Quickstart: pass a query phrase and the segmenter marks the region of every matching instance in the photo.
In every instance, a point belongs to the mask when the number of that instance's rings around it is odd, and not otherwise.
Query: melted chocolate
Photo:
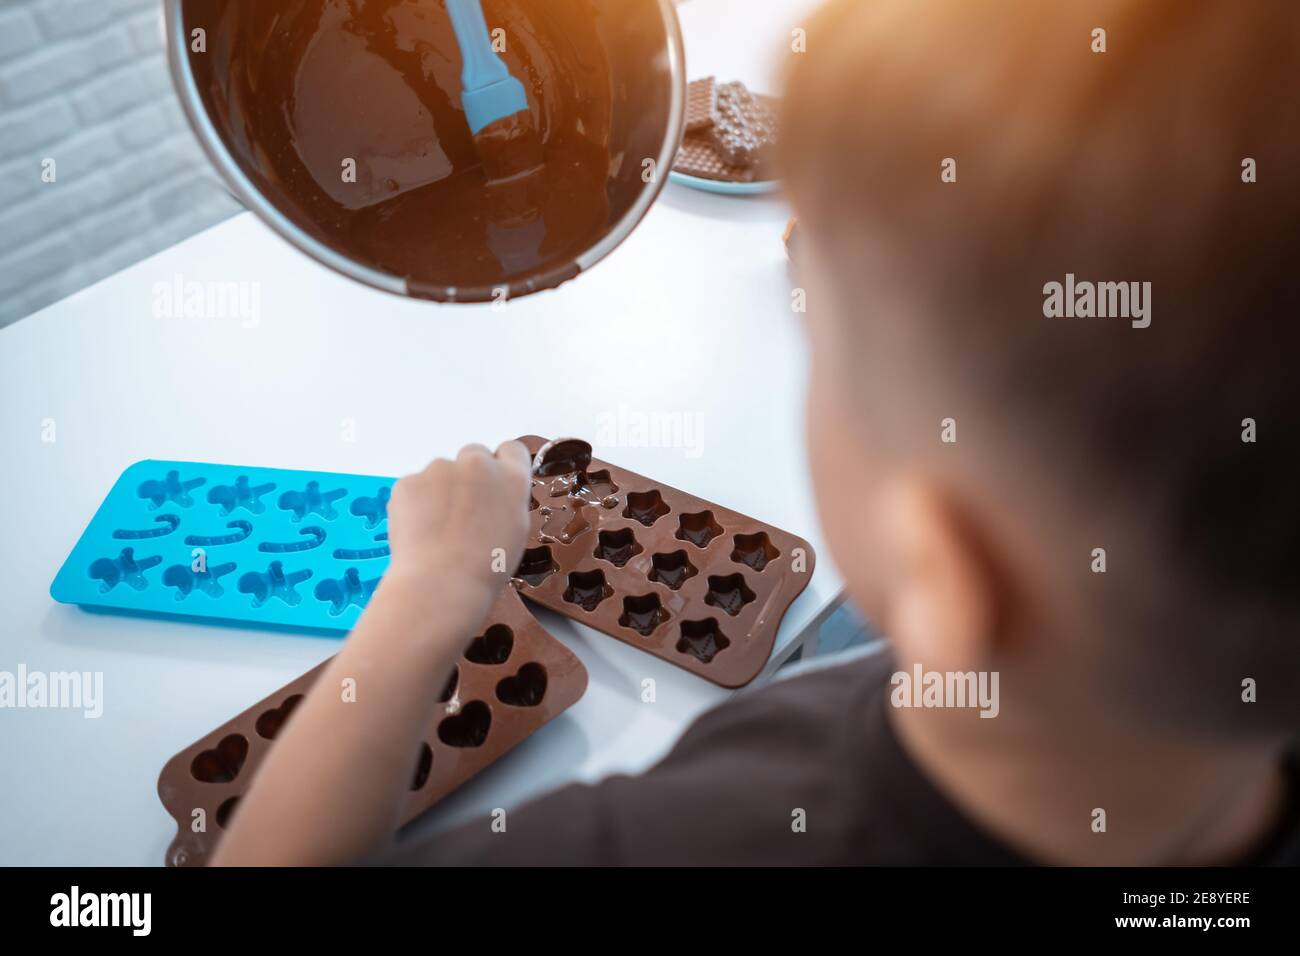
[[[535,140],[520,140],[511,124],[476,147],[460,105],[460,55],[442,0],[289,0],[249,3],[224,1],[186,4],[188,24],[209,29],[209,53],[191,55],[191,62],[206,59],[205,102],[240,164],[277,206],[316,238],[375,270],[407,278],[412,293],[437,298],[483,298],[496,286],[510,286],[512,293],[554,284],[577,271],[572,262],[612,229],[611,182],[629,157],[611,154],[614,83],[600,27],[604,9],[583,0],[537,4],[522,0],[483,0],[489,26],[505,30],[504,62],[527,88]],[[484,168],[484,154],[513,176],[490,184]],[[354,182],[343,174],[348,161],[355,163]],[[542,166],[529,173],[540,143]]]
[[[590,444],[580,439],[570,438],[561,438],[545,443],[536,454],[533,464],[533,474],[539,477],[547,477],[569,475],[578,475],[584,473],[592,461],[593,450]]]

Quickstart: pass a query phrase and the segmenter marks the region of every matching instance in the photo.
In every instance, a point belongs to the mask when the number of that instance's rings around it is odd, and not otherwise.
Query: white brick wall
[[[162,36],[160,0],[0,0],[0,326],[10,323],[236,213],[241,207],[223,188],[188,127],[171,85]],[[42,183],[42,163],[47,157],[56,160],[57,181]]]

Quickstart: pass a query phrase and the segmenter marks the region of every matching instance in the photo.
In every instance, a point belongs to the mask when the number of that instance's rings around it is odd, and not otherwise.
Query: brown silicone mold
[[[506,589],[497,600],[480,635],[470,643],[438,700],[445,705],[413,756],[411,789],[402,823],[411,820],[496,760],[583,696],[588,674],[579,659],[543,629],[512,590]],[[326,666],[324,662],[172,757],[161,771],[157,789],[163,805],[178,823],[178,832],[164,859],[168,866],[203,866],[209,859],[260,763],[293,711]],[[203,832],[195,832],[198,818],[204,820]]]
[[[535,435],[520,438],[534,457],[530,539],[513,583],[523,596],[721,685],[738,688],[755,678],[769,659],[782,617],[813,575],[815,555],[807,540],[606,462],[592,459],[590,445],[575,438],[549,442]]]

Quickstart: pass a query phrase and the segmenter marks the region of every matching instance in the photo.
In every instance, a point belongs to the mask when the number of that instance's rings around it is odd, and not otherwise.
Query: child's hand
[[[437,692],[446,685],[456,659],[520,561],[527,534],[531,463],[524,445],[508,441],[494,455],[481,445],[466,446],[454,461],[434,460],[425,470],[396,482],[388,504],[391,564],[353,632],[281,734],[217,851],[216,862],[223,865],[338,864],[358,860],[389,839],[409,792],[413,761],[421,736],[442,711]],[[383,702],[380,706],[355,707],[341,699],[337,689],[345,680],[364,681],[366,699]]]
[[[448,589],[469,588],[468,598],[491,597],[508,579],[521,559],[528,527],[531,462],[527,449],[517,441],[503,443],[494,455],[483,445],[470,445],[462,449],[455,461],[436,459],[421,472],[405,477],[394,486],[388,508],[391,564],[388,576],[422,581],[428,589],[448,593]]]

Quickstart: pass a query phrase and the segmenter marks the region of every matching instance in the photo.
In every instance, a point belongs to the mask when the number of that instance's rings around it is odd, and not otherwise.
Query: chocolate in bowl
[[[460,103],[460,56],[442,0],[167,0],[173,72],[193,124],[210,155],[242,200],[300,248],[339,271],[389,291],[444,301],[487,301],[556,286],[597,262],[628,235],[662,187],[663,175],[642,176],[648,160],[665,170],[681,133],[684,95],[680,33],[668,0],[483,0],[488,26],[503,31],[502,59],[524,84],[547,162],[540,173],[489,187]],[[205,51],[194,50],[194,30],[204,30]]]

